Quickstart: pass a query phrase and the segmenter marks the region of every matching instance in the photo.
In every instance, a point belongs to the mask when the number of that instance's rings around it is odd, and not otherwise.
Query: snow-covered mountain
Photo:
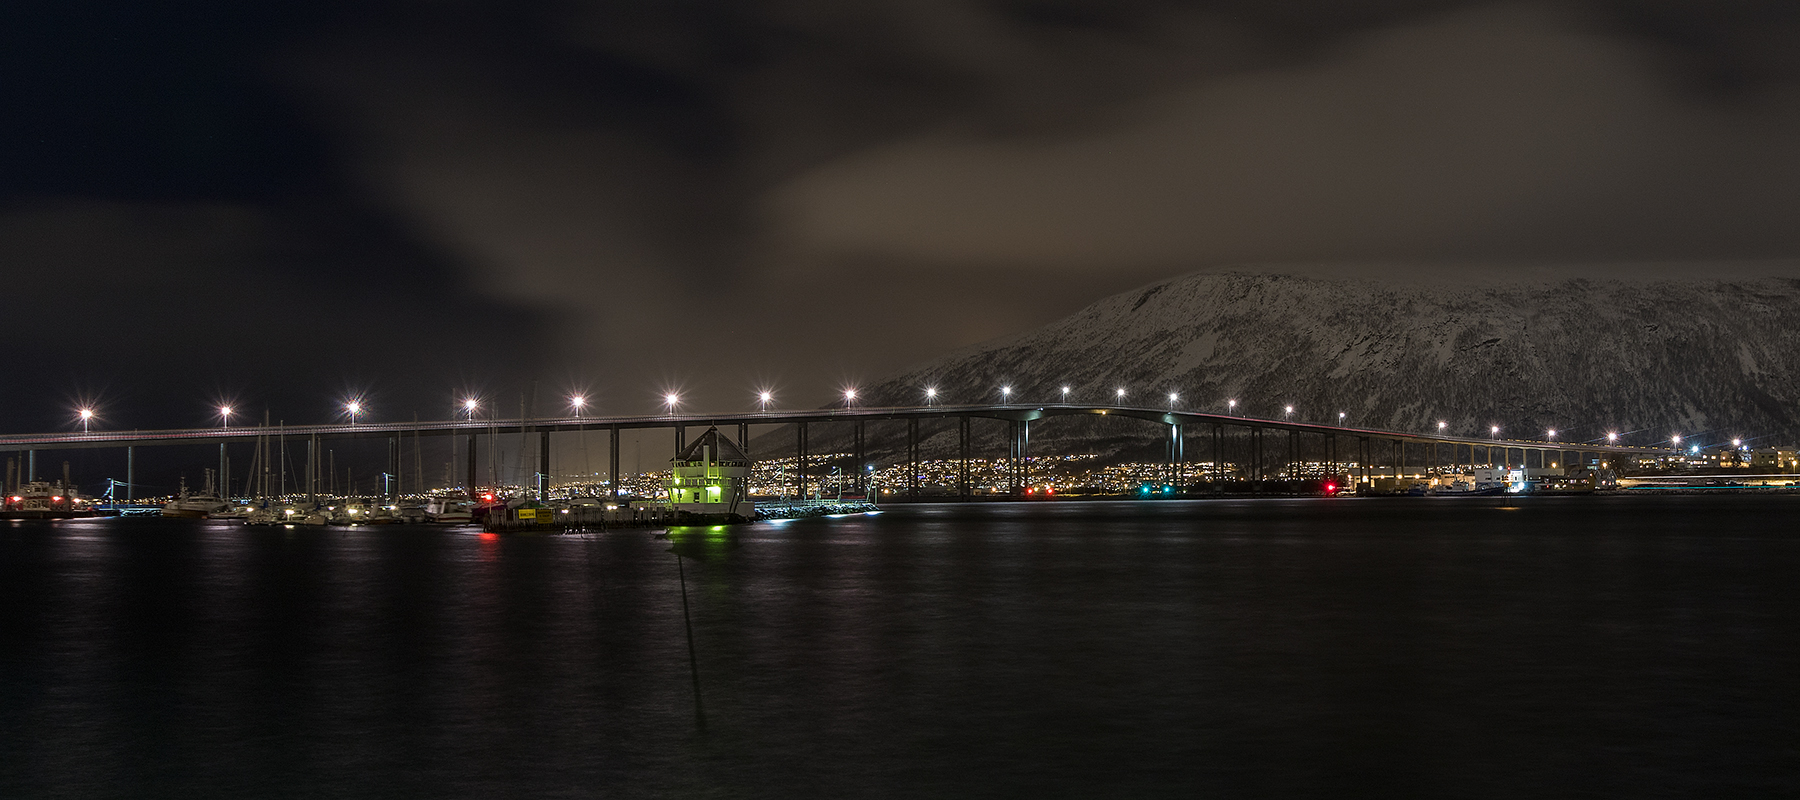
[[[1066,384],[1073,399],[1106,399],[1123,386],[1131,403],[1165,407],[1168,393],[1179,393],[1178,407],[1222,411],[1230,398],[1248,415],[1279,418],[1288,404],[1300,419],[1332,422],[1341,411],[1356,426],[1425,431],[1443,419],[1454,434],[1484,434],[1491,424],[1521,438],[1555,427],[1568,440],[1592,440],[1616,430],[1638,443],[1665,442],[1674,433],[1701,445],[1742,436],[1756,444],[1800,442],[1800,280],[1780,276],[1700,279],[1667,277],[1529,279],[1494,270],[1437,280],[1417,269],[1395,269],[1390,280],[1350,279],[1267,272],[1194,273],[1109,297],[1051,325],[956,352],[867,389],[868,403],[917,404],[929,385],[948,403],[996,400],[1006,385],[1020,402],[1055,401]]]

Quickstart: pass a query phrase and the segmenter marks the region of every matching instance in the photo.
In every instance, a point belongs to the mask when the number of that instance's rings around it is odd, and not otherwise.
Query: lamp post
[[[570,398],[570,404],[575,418],[579,419],[583,410],[587,403],[587,399],[581,395],[575,395]]]
[[[1447,427],[1447,422],[1439,420],[1437,424],[1437,429],[1441,435],[1446,429]]]
[[[1500,426],[1494,425],[1490,426],[1490,430],[1491,438],[1497,438],[1500,431]]]
[[[665,405],[669,416],[674,416],[680,400],[679,394],[673,392],[665,393],[664,399]]]
[[[1557,434],[1556,430],[1552,428],[1547,431],[1547,436],[1548,440],[1553,441],[1555,440]]]
[[[345,410],[349,418],[349,422],[351,426],[356,425],[357,417],[363,410],[363,406],[357,401],[350,401],[345,406]]]
[[[857,390],[854,388],[849,388],[844,391],[845,408],[849,408],[853,406],[857,398]]]
[[[759,392],[758,397],[759,407],[759,411],[763,413],[767,413],[770,403],[772,402],[773,396],[771,391],[764,390]]]
[[[1011,390],[1010,386],[1002,386],[1000,391],[1002,399],[1002,405],[1007,405],[1010,401]]]
[[[1606,438],[1609,444],[1616,443],[1618,439],[1618,434],[1615,432],[1609,432],[1606,434]]]
[[[1227,404],[1228,406],[1228,414],[1235,414],[1235,409],[1237,405],[1238,401],[1235,399],[1229,399]]]
[[[1068,401],[1071,387],[1065,385],[1061,387],[1061,400],[1065,405]]]
[[[1340,411],[1338,414],[1338,422],[1340,427],[1344,426],[1347,416],[1347,412]]]
[[[1168,395],[1169,407],[1171,411],[1174,409],[1176,401],[1180,398],[1177,392],[1169,392]]]
[[[933,405],[937,395],[937,389],[934,387],[927,387],[925,390],[925,395],[926,405],[928,408]]]
[[[78,415],[82,425],[83,433],[88,433],[90,429],[90,422],[96,414],[92,408],[84,407],[78,410]]]
[[[1126,394],[1125,388],[1121,387],[1116,389],[1115,395],[1117,404],[1123,405]]]
[[[479,404],[476,398],[471,397],[465,399],[461,405],[466,415],[468,420],[472,422],[475,417]]]
[[[221,418],[221,428],[228,428],[230,417],[234,410],[230,405],[222,405],[217,409]]]
[[[1284,406],[1284,420],[1291,420],[1294,410],[1294,406],[1290,405]]]

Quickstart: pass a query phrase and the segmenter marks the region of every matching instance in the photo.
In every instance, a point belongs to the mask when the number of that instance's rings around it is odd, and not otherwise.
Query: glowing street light
[[[1347,416],[1347,412],[1340,411],[1338,414],[1339,425],[1342,426],[1345,422]]]
[[[580,395],[575,395],[570,398],[570,404],[572,408],[573,414],[576,418],[580,417],[583,410],[587,404],[587,397]]]
[[[1447,426],[1447,422],[1440,420],[1437,424],[1437,428],[1440,433],[1446,430]]]
[[[1063,403],[1067,403],[1069,398],[1069,394],[1071,390],[1071,387],[1065,385],[1061,387],[1061,398]]]
[[[1118,403],[1122,404],[1126,395],[1126,389],[1120,386],[1115,392]]]
[[[1557,432],[1555,429],[1549,429],[1547,432],[1548,439],[1553,440],[1556,438]]]
[[[1678,434],[1671,436],[1671,443],[1678,449],[1681,442],[1683,438]]]
[[[1742,448],[1742,440],[1738,438],[1734,438],[1732,441],[1732,446],[1735,448]]]
[[[679,395],[673,392],[665,393],[664,400],[668,414],[672,416],[676,413],[676,409],[680,401]]]
[[[1606,438],[1609,444],[1616,442],[1618,438],[1618,434],[1615,432],[1609,432],[1606,434]]]
[[[1169,406],[1172,411],[1175,404],[1179,397],[1178,393],[1174,392],[1170,392],[1168,395]]]
[[[1284,419],[1291,419],[1294,412],[1294,406],[1290,405],[1284,406]]]
[[[844,398],[846,407],[852,406],[857,398],[857,390],[854,388],[847,388],[844,392]]]
[[[934,387],[927,387],[925,391],[926,404],[929,408],[934,402],[937,395],[937,389]]]
[[[1238,403],[1237,399],[1229,399],[1227,404],[1228,406],[1228,413],[1235,413],[1235,409]]]
[[[1492,437],[1497,438],[1500,431],[1499,426],[1495,425],[1490,427],[1490,432]]]
[[[95,414],[94,409],[87,407],[83,407],[78,410],[78,415],[82,425],[84,433],[89,432],[90,421],[94,418]]]
[[[223,405],[218,408],[218,412],[221,418],[221,428],[229,428],[229,419],[234,410],[230,405]]]
[[[468,419],[472,421],[478,409],[479,405],[477,398],[470,397],[463,401],[462,406],[466,414]]]
[[[351,425],[355,425],[358,415],[362,413],[364,409],[360,402],[356,401],[350,401],[345,406],[345,410],[348,416]]]
[[[764,390],[759,392],[758,396],[759,408],[761,412],[767,412],[769,406],[773,399],[773,395],[771,391]]]
[[[1010,386],[1002,386],[1000,391],[1002,396],[1002,404],[1008,403],[1010,398],[1011,390]]]

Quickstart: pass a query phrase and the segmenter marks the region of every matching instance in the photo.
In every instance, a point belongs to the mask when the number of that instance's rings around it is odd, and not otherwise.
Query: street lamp
[[[1066,404],[1068,401],[1071,387],[1065,385],[1061,387],[1061,396],[1062,402]]]
[[[1238,401],[1234,399],[1230,399],[1228,402],[1228,413],[1235,413],[1235,408],[1238,402]]]
[[[1125,388],[1121,387],[1116,389],[1115,395],[1118,403],[1122,405],[1126,394]]]
[[[766,413],[771,402],[772,402],[773,396],[771,391],[764,390],[759,392],[758,397],[760,411]]]
[[[234,409],[228,405],[223,405],[218,408],[221,419],[221,428],[229,428],[229,419]]]
[[[1447,422],[1440,420],[1437,424],[1437,428],[1440,433],[1446,430],[1447,426]]]
[[[857,390],[853,388],[849,388],[844,391],[845,404],[847,408],[853,405],[857,397]]]
[[[1340,427],[1344,425],[1348,413],[1340,411],[1338,417]]]
[[[925,391],[925,398],[927,407],[931,406],[935,400],[937,395],[937,389],[934,387],[927,387]]]
[[[1737,438],[1732,439],[1732,446],[1735,448],[1741,448],[1742,444],[1742,440]]]
[[[1683,438],[1678,434],[1671,436],[1671,443],[1678,449],[1681,442]]]
[[[1615,432],[1609,432],[1606,434],[1606,438],[1609,444],[1616,442],[1618,438],[1618,434]]]
[[[575,417],[579,418],[587,403],[587,399],[581,395],[575,395],[570,398],[570,403]]]
[[[363,406],[357,401],[350,401],[345,406],[345,410],[348,415],[351,426],[355,424],[357,416],[363,411]]]
[[[1553,441],[1556,438],[1557,432],[1555,429],[1549,429],[1547,432],[1548,439]]]
[[[479,404],[476,398],[470,397],[463,401],[462,406],[469,420],[472,421],[478,409]]]
[[[1284,418],[1291,418],[1294,412],[1294,406],[1290,405],[1284,406]]]
[[[1175,404],[1179,397],[1178,393],[1174,392],[1170,392],[1168,395],[1169,406],[1172,411]]]
[[[669,415],[672,416],[676,414],[676,408],[680,401],[679,395],[673,392],[665,393],[664,401]]]
[[[1011,390],[1010,386],[1001,386],[1002,403],[1003,405],[1008,403],[1010,398]]]
[[[1497,438],[1500,431],[1499,426],[1495,425],[1490,427],[1490,432],[1492,437]]]
[[[89,425],[95,414],[93,408],[83,407],[78,410],[78,415],[83,427],[83,433],[89,432]]]

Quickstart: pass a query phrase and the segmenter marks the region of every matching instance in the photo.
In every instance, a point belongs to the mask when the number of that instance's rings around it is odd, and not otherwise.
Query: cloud
[[[1790,177],[1797,172],[1789,122],[1766,107],[1720,108],[1679,93],[1657,50],[1644,41],[1592,30],[1580,19],[1537,6],[1488,8],[1367,32],[1302,66],[1208,79],[1136,103],[1074,134],[998,137],[948,129],[850,155],[802,174],[767,195],[776,241],[800,264],[826,264],[849,253],[918,263],[1025,266],[1073,274],[1124,271],[1149,276],[1222,261],[1303,259],[1554,257],[1593,253],[1609,258],[1781,254],[1797,244],[1787,220],[1800,205]]]

